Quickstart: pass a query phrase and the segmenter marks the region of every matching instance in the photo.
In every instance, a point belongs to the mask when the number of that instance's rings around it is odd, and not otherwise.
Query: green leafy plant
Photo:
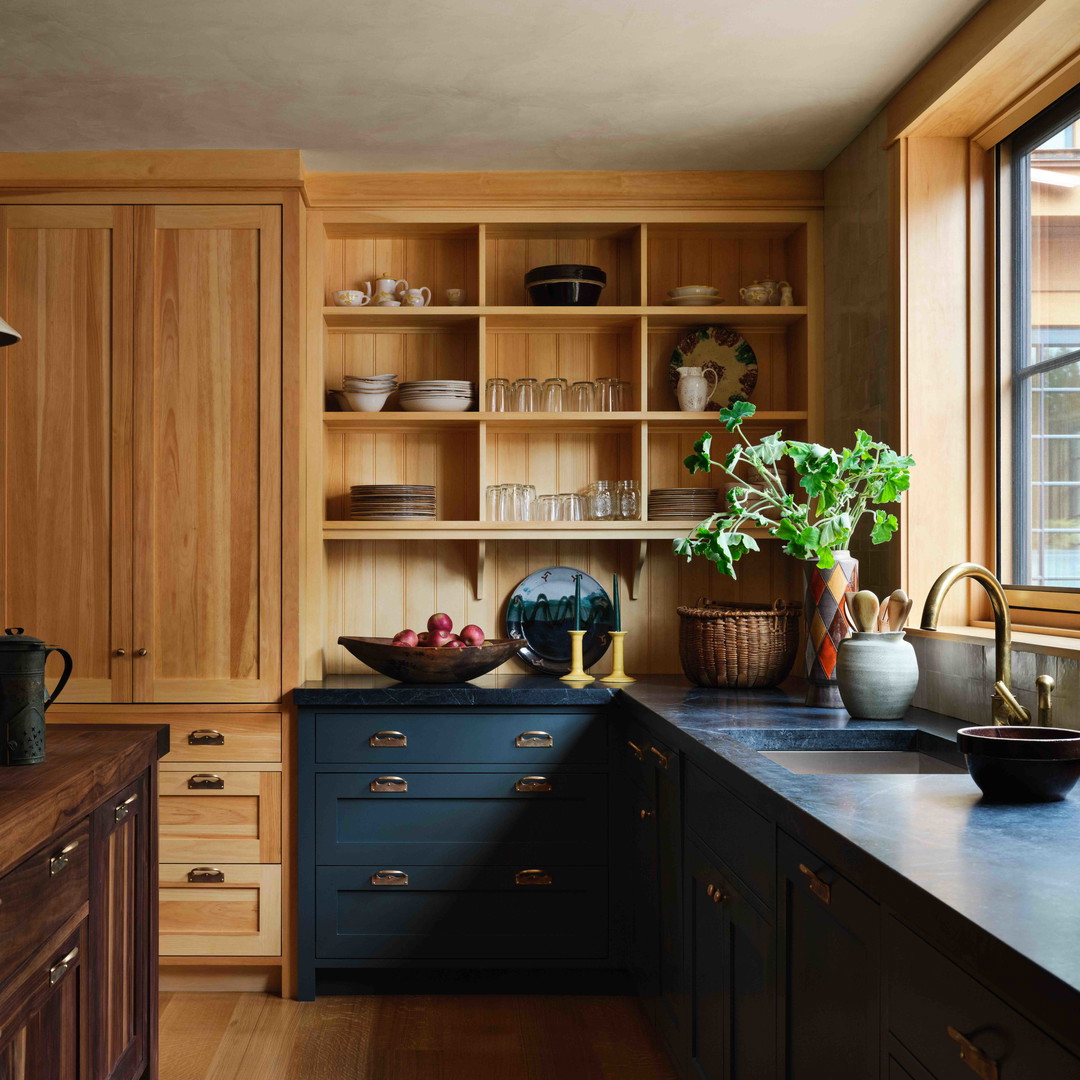
[[[865,515],[872,515],[871,541],[875,544],[887,543],[898,527],[897,517],[880,507],[896,502],[909,486],[913,457],[900,455],[862,430],[855,432],[855,447],[835,450],[813,443],[785,440],[779,431],[751,444],[741,425],[757,411],[752,403],[736,401],[718,413],[729,432],[737,432],[741,440],[719,461],[711,457],[712,434],[705,433],[683,463],[692,474],[717,467],[739,484],[728,491],[725,508],[701,522],[689,535],[674,542],[674,552],[688,559],[698,555],[713,562],[720,572],[736,578],[734,565],[746,552],[760,550],[755,538],[744,530],[757,526],[784,543],[783,551],[799,559],[815,559],[822,569],[834,565],[833,551],[847,549],[854,530]],[[798,499],[784,488],[777,465],[786,457],[790,460],[806,498]],[[757,476],[753,481],[742,480],[736,471],[741,464]]]

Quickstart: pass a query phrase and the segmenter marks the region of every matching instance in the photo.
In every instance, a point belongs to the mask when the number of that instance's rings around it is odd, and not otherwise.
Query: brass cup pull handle
[[[961,1060],[982,1080],[999,1080],[999,1072],[998,1063],[991,1058],[968,1038],[949,1024],[946,1029],[948,1036],[959,1045]]]
[[[817,874],[804,864],[799,863],[799,871],[809,879],[809,888],[812,893],[826,904],[829,904],[831,900],[831,887],[817,875]]]
[[[138,794],[136,793],[131,795],[121,803],[114,808],[114,818],[116,822],[120,822],[124,820],[128,817],[133,805],[138,800]]]
[[[49,968],[49,981],[50,985],[56,985],[64,976],[77,959],[79,955],[79,947],[74,947],[71,951]]]
[[[515,782],[515,791],[520,792],[532,793],[537,792],[550,792],[552,789],[552,783],[548,778],[541,776],[524,776]]]
[[[189,883],[203,884],[212,883],[225,883],[225,873],[219,868],[202,866],[204,867],[196,867],[190,870],[187,875],[187,879]]]
[[[68,844],[50,858],[49,868],[50,872],[50,876],[56,876],[69,865],[69,856],[78,847],[80,842],[76,840]]]
[[[627,745],[633,755],[638,761],[642,761],[644,758],[644,749],[636,744],[632,740],[627,740]]]
[[[398,870],[380,870],[371,875],[370,882],[372,886],[407,886],[409,883],[409,877],[408,873]]]
[[[223,733],[214,729],[198,729],[189,733],[188,738],[189,745],[208,745],[221,746],[225,744],[225,737]]]
[[[370,736],[369,741],[369,746],[375,747],[403,748],[407,746],[407,736],[401,732],[393,731],[380,731]]]
[[[515,874],[515,885],[522,886],[544,886],[552,884],[552,876],[547,872],[540,869],[529,869],[520,871]]]
[[[369,790],[373,792],[406,792],[408,789],[408,784],[406,780],[400,777],[394,776],[381,776],[369,782]]]
[[[667,769],[669,764],[669,757],[654,747],[649,748],[650,753],[656,757],[657,761],[661,768]]]
[[[187,785],[189,789],[206,789],[221,790],[226,786],[224,780],[219,774],[202,773],[192,775],[189,779]]]
[[[541,731],[524,731],[515,738],[515,746],[518,748],[553,748],[553,738],[551,734]]]

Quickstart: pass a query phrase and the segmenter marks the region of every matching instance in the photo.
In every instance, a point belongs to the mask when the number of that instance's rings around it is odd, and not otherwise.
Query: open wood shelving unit
[[[321,210],[308,213],[309,398],[309,456],[319,459],[313,486],[323,502],[308,530],[311,546],[324,545],[322,577],[310,583],[324,594],[324,658],[336,654],[334,632],[381,633],[393,625],[395,606],[408,623],[414,579],[467,578],[469,607],[501,602],[485,584],[508,543],[518,543],[536,558],[597,558],[623,572],[632,598],[644,597],[650,546],[667,549],[696,522],[648,519],[648,491],[655,487],[723,486],[721,474],[688,475],[681,462],[704,430],[722,447],[734,440],[712,413],[681,413],[669,382],[669,358],[679,340],[693,327],[721,323],[741,331],[758,354],[757,413],[747,430],[819,439],[821,427],[822,306],[820,210],[772,208],[714,210],[490,210],[463,221],[459,210]],[[396,409],[370,414],[321,411],[328,390],[340,388],[342,376],[394,372],[400,380],[455,378],[476,382],[481,397],[488,377],[564,377],[571,381],[612,375],[630,383],[632,409],[616,413],[408,413]],[[592,479],[634,479],[642,490],[643,520],[566,523],[485,521],[485,490],[491,483],[532,482],[540,493],[578,490]],[[529,307],[522,277],[534,265],[581,261],[605,268],[609,283],[596,307]],[[436,485],[439,517],[434,521],[348,521],[348,487],[358,483],[420,483]],[[420,308],[332,307],[332,293],[385,273],[430,287],[437,301],[447,287],[465,289],[466,305]],[[739,286],[768,275],[791,282],[797,307],[751,307],[734,304]],[[728,303],[694,309],[663,304],[672,286],[712,283]],[[351,608],[362,577],[376,590],[398,581],[400,599],[391,597],[358,626]],[[778,590],[785,571],[758,571],[761,588]]]

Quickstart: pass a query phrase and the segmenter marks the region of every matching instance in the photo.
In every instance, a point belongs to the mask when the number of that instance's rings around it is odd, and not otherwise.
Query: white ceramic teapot
[[[390,301],[400,302],[403,294],[409,287],[408,281],[403,279],[393,279],[384,273],[374,281],[374,294],[371,301],[375,304],[384,304]],[[363,282],[366,291],[371,295],[372,289],[372,282]]]
[[[717,373],[711,368],[684,366],[677,369],[679,378],[676,391],[681,411],[700,412],[704,411],[717,385],[718,379]],[[708,376],[712,377],[711,384]]]

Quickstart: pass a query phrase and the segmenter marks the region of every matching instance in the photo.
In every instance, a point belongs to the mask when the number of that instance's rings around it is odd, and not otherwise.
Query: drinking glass
[[[563,412],[567,392],[567,381],[562,378],[550,378],[544,381],[542,388],[542,407],[545,412]]]
[[[509,402],[510,384],[506,378],[489,378],[486,384],[486,410],[492,412],[507,411]]]
[[[559,520],[566,521],[583,521],[583,509],[581,496],[575,493],[565,493],[559,495]]]
[[[609,377],[602,377],[595,380],[595,386],[594,393],[595,397],[594,406],[595,411],[601,411],[608,412],[616,410],[616,404],[617,380]]]
[[[571,401],[571,411],[578,412],[589,412],[593,411],[594,388],[592,382],[580,381],[573,384],[570,391]]]
[[[536,505],[536,515],[535,520],[544,521],[556,521],[560,519],[560,496],[552,494],[546,494],[538,497]]]
[[[486,489],[486,496],[487,518],[490,521],[497,521],[501,520],[502,505],[501,501],[502,495],[502,485],[489,485]]]
[[[522,378],[515,381],[512,388],[513,392],[514,411],[523,412],[534,412],[538,410],[539,404],[539,386],[535,378]]]
[[[528,521],[535,519],[537,495],[535,486],[528,484],[517,485],[520,514],[519,520]]]
[[[641,497],[639,488],[633,480],[616,481],[614,494],[615,516],[620,520],[636,520],[640,518],[641,508]]]
[[[630,382],[626,380],[618,380],[616,392],[616,411],[627,411],[631,409],[632,395]]]
[[[614,486],[610,481],[595,481],[587,488],[588,517],[593,520],[612,520],[616,515],[616,508]]]

